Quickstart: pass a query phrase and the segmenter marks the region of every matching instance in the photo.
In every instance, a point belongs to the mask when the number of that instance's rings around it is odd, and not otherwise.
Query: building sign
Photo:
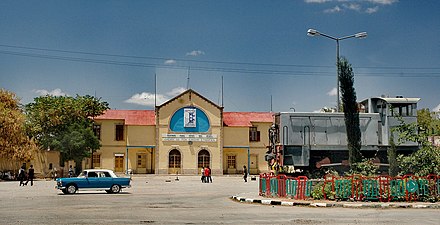
[[[216,142],[217,140],[217,135],[215,134],[162,134],[162,140],[165,141],[182,141],[203,142]]]
[[[184,127],[189,128],[195,128],[196,126],[196,109],[194,108],[185,108],[184,111]]]

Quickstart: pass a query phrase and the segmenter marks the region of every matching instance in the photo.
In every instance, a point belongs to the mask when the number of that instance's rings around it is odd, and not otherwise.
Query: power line
[[[11,45],[0,44],[0,47],[14,48],[18,49],[35,50],[41,51],[56,52],[74,54],[79,54],[100,56],[117,57],[126,58],[141,59],[164,60],[174,59],[175,60],[185,62],[211,63],[216,64],[246,65],[261,66],[289,67],[297,67],[320,68],[334,68],[334,65],[321,66],[315,65],[306,65],[284,64],[262,63],[240,62],[225,61],[205,60],[200,60],[166,57],[138,56],[116,54],[98,53],[79,51],[66,50],[43,48],[32,47]],[[372,67],[370,66],[358,66],[355,68],[372,69],[405,69],[430,70],[440,70],[440,67],[404,67],[388,66],[390,67],[382,66],[381,67],[377,66]]]
[[[157,68],[180,69],[187,69],[189,66],[171,65],[165,65],[157,63],[144,63],[114,60],[102,59],[84,58],[80,57],[64,56],[22,52],[12,51],[4,51],[0,50],[0,54],[47,59],[89,63],[121,66],[142,67]],[[329,72],[317,71],[291,70],[264,69],[242,68],[220,67],[198,66],[191,66],[191,70],[210,72],[238,73],[251,74],[261,74],[295,76],[334,76],[334,71]],[[356,76],[371,77],[402,77],[409,78],[426,77],[435,78],[440,77],[440,72],[392,72],[389,71],[385,72],[361,72],[356,74]],[[366,68],[364,67],[357,67],[354,69],[362,68]],[[102,55],[110,56],[106,54],[97,54]],[[253,64],[257,66],[262,64]],[[392,69],[390,67],[386,69]],[[410,69],[416,69],[415,67]]]
[[[240,62],[224,61],[202,60],[196,60],[190,59],[176,58],[168,57],[170,58],[163,57],[141,56],[135,56],[115,54],[99,53],[95,53],[80,51],[63,50],[53,49],[42,48],[30,47],[7,45],[0,44],[0,47],[4,47],[21,49],[42,51],[57,52],[75,54],[93,55],[98,56],[118,57],[125,58],[142,59],[165,60],[173,59],[178,61],[187,62],[209,63],[218,64],[246,65],[261,66],[267,66],[290,67],[305,67],[320,68],[324,68],[335,67],[333,66],[323,66],[303,65],[281,64],[262,63]]]

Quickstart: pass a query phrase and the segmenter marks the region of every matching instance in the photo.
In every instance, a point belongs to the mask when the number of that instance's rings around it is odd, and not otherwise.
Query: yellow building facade
[[[95,119],[94,131],[101,141],[102,147],[94,153],[91,159],[85,161],[83,168],[104,168],[122,172],[130,170],[134,173],[167,174],[200,174],[201,167],[209,167],[214,175],[243,173],[243,166],[248,167],[251,174],[256,174],[268,171],[267,163],[264,159],[266,148],[269,144],[268,131],[273,121],[272,112],[223,112],[223,108],[190,89],[159,106],[154,110],[109,110]]]

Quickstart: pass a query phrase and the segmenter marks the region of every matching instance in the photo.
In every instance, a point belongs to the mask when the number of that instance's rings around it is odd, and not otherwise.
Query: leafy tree
[[[440,135],[440,120],[438,119],[438,115],[434,112],[430,112],[429,109],[425,108],[425,109],[418,110],[417,115],[417,119],[419,127],[419,132],[425,132],[429,135]]]
[[[45,149],[48,148],[61,151],[61,165],[67,160],[81,161],[84,157],[88,156],[89,152],[97,149],[94,144],[98,139],[95,137],[90,137],[87,130],[92,128],[93,122],[93,118],[102,114],[105,110],[109,109],[107,102],[102,102],[98,99],[89,95],[72,97],[66,96],[52,96],[48,95],[35,98],[33,103],[26,104],[25,110],[28,117],[28,131],[31,136],[35,138],[40,146]],[[78,137],[86,138],[86,144],[79,143],[77,144],[84,147],[80,149],[71,145],[73,140],[79,141]],[[94,138],[95,140],[89,140]]]
[[[90,127],[85,127],[81,124],[76,123],[69,125],[69,127],[61,132],[56,136],[51,139],[50,146],[60,151],[61,155],[61,159],[64,161],[70,160],[74,160],[78,166],[80,165],[82,160],[86,157],[90,157],[90,153],[100,148],[100,143]]]
[[[21,109],[20,110],[19,100],[14,93],[8,91],[0,88],[0,158],[10,159],[15,160],[23,161],[31,159],[32,153],[38,149],[34,141],[27,136],[25,130],[25,116]]]
[[[428,138],[429,135],[428,132],[417,132],[418,125],[416,123],[406,124],[400,119],[400,125],[394,129],[399,132],[399,143],[402,143],[406,141],[411,141],[419,143],[421,146],[419,150],[407,156],[401,155],[398,156],[397,159],[399,163],[399,167],[401,171],[400,174],[413,174],[417,176],[425,176],[431,174],[440,174],[440,148],[432,145]]]
[[[351,66],[345,58],[341,58],[338,62],[338,67],[339,77],[342,99],[342,106],[344,110],[345,123],[346,127],[347,138],[349,154],[349,159],[350,167],[354,169],[354,164],[359,162],[363,159],[360,151],[361,147],[361,136],[359,116],[358,107],[356,99],[356,93],[354,87],[354,74]]]

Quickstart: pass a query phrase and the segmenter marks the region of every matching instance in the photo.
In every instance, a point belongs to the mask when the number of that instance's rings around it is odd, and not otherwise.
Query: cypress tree
[[[344,116],[346,128],[348,148],[349,152],[349,159],[350,167],[353,167],[354,164],[362,161],[362,156],[360,151],[361,147],[361,135],[360,128],[359,113],[357,104],[356,93],[354,87],[354,74],[351,66],[345,58],[340,58],[338,61],[338,74],[340,83],[340,87],[342,100],[342,105],[344,112]]]

